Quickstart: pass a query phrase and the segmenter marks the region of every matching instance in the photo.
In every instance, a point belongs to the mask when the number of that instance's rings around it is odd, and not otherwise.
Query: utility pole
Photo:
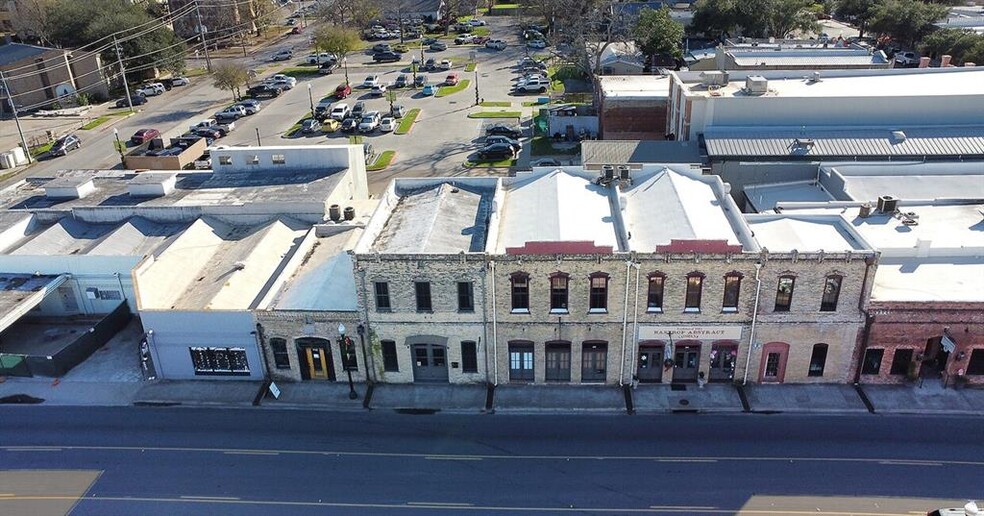
[[[198,31],[200,35],[206,61],[206,68],[209,73],[213,71],[205,35],[206,28],[203,24],[200,9],[200,0],[194,0],[195,9],[198,25]]]
[[[114,47],[117,54],[122,80],[125,90],[127,102],[131,113],[134,111],[132,103],[132,98],[129,89],[121,54],[121,50],[116,37],[114,34],[113,39]]]
[[[0,70],[0,82],[2,82],[3,90],[13,115],[22,146],[29,163],[33,163],[33,159],[31,155],[30,149],[27,144],[18,116],[16,107],[13,101],[13,97],[10,91],[4,74],[2,70]]]

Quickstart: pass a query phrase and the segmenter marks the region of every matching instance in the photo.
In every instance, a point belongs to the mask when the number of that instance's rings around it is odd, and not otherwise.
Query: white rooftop
[[[780,215],[747,215],[746,220],[760,246],[772,252],[790,252],[794,250],[801,252],[817,252],[822,251],[830,253],[869,250],[870,246],[863,242],[847,227],[842,218],[835,215],[822,216],[798,215]]]
[[[607,75],[596,77],[605,98],[622,98],[626,99],[641,98],[668,98],[670,81],[669,76],[649,75]]]
[[[751,206],[747,207],[757,212],[765,212],[772,211],[778,202],[822,202],[834,200],[823,186],[814,181],[801,181],[795,182],[746,186],[742,191]]]
[[[847,49],[843,48],[831,49],[812,49],[754,50],[742,50],[729,52],[736,64],[740,66],[750,67],[759,65],[772,66],[806,67],[811,66],[860,66],[876,64],[887,64],[888,60],[882,51],[871,53],[862,49]]]
[[[920,258],[884,258],[879,262],[872,291],[872,301],[926,301],[953,302],[984,302],[984,258],[978,257],[931,260]]]
[[[276,310],[321,311],[357,311],[357,294],[352,260],[347,251],[353,249],[362,234],[363,229],[354,227],[325,237],[318,237],[300,265],[287,280],[269,307]]]
[[[979,85],[984,84],[984,67],[955,68],[935,68],[886,70],[824,71],[819,82],[808,80],[806,73],[796,74],[759,71],[751,75],[761,75],[768,79],[768,96],[818,98],[857,97],[884,97],[888,91],[894,97],[937,97],[982,96],[984,91]],[[748,97],[744,90],[746,74],[729,73],[731,78],[729,83],[713,91],[713,97]],[[687,74],[684,82],[691,85],[685,89],[688,95],[711,97],[712,92],[700,84],[699,76]],[[785,78],[775,78],[777,74]]]
[[[620,202],[624,203],[623,215],[629,238],[630,249],[642,252],[655,252],[656,246],[670,244],[672,240],[723,240],[733,245],[742,245],[732,226],[733,221],[728,217],[731,210],[727,203],[722,203],[710,180],[667,168],[650,176],[636,176],[632,187],[620,193]]]
[[[835,163],[821,166],[820,178],[828,187],[835,198],[845,200],[873,201],[884,195],[891,195],[897,198],[910,200],[984,198],[984,162],[949,162],[931,161],[906,163]],[[784,199],[790,201],[797,199]]]
[[[496,252],[504,254],[507,248],[522,247],[528,242],[593,242],[595,246],[610,246],[615,250],[619,250],[619,246],[608,188],[594,184],[592,176],[585,176],[559,169],[551,171],[520,174],[503,182],[505,189],[504,209],[500,210],[500,222]]]
[[[401,194],[386,223],[372,247],[376,251],[386,253],[438,253],[479,252],[484,249],[487,221],[491,210],[490,191],[484,192],[459,184],[439,183]]]

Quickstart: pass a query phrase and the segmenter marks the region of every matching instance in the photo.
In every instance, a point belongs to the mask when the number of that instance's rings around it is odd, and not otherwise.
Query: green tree
[[[671,18],[669,7],[664,6],[657,10],[646,8],[642,9],[632,32],[638,49],[646,56],[648,62],[652,62],[654,56],[661,55],[667,55],[679,59],[682,55],[681,47],[684,34],[684,29],[682,25]]]
[[[318,51],[325,52],[332,54],[341,62],[346,59],[348,55],[362,48],[363,44],[358,31],[354,29],[345,27],[322,25],[316,31],[314,37],[314,46]],[[350,83],[346,66],[346,84]]]
[[[834,7],[834,12],[840,17],[852,23],[858,27],[859,37],[863,37],[874,14],[875,8],[880,4],[882,0],[837,0]]]
[[[232,64],[223,64],[214,68],[213,73],[213,85],[217,88],[224,91],[231,91],[234,101],[238,100],[241,95],[240,88],[247,83],[249,76],[247,70],[241,66]]]
[[[924,38],[919,46],[920,51],[925,55],[936,58],[945,54],[952,56],[954,64],[961,64],[967,61],[976,62],[971,54],[973,47],[984,43],[984,35],[979,35],[972,31],[952,28],[936,30]]]
[[[690,28],[695,32],[719,39],[729,36],[737,30],[737,8],[735,0],[698,0],[694,5],[693,19]]]
[[[718,38],[738,33],[751,37],[765,37],[786,38],[798,31],[807,32],[815,32],[819,30],[813,0],[699,0],[695,5],[692,27],[695,31]]]
[[[811,8],[814,4],[813,0],[772,0],[769,4],[767,12],[767,35],[775,38],[782,39],[789,37],[795,32],[812,33],[820,32],[821,27],[817,21],[815,11]]]
[[[927,3],[917,0],[886,0],[875,7],[869,26],[872,31],[881,34],[890,36],[895,40],[907,45],[912,46],[936,28],[934,23],[946,17],[949,11],[948,6],[934,3]]]

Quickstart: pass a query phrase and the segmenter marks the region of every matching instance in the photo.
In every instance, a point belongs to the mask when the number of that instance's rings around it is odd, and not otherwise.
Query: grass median
[[[379,171],[383,170],[389,166],[395,156],[395,151],[391,150],[388,150],[381,153],[377,158],[371,165],[367,166],[367,171],[372,172]]]
[[[92,120],[81,127],[81,130],[90,130],[95,128],[101,125],[111,119],[111,116],[101,116]]]
[[[469,79],[465,79],[460,81],[457,85],[451,86],[444,86],[440,87],[435,97],[445,97],[464,90],[469,87],[470,83]]]
[[[464,71],[467,72],[474,72],[477,66],[478,65],[474,62],[468,62],[465,66]]]
[[[471,113],[466,116],[469,118],[477,119],[492,118],[521,118],[522,113],[518,111],[481,111],[479,112]]]
[[[482,101],[479,105],[482,107],[511,107],[512,102],[504,101]]]
[[[414,108],[409,111],[400,121],[394,133],[398,135],[401,135],[409,133],[420,112],[420,108]]]

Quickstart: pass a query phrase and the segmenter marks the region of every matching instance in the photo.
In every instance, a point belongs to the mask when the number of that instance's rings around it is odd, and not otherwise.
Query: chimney
[[[940,67],[943,68],[951,66],[950,62],[951,62],[952,57],[949,55],[943,55],[942,54],[941,59]]]
[[[921,57],[919,63],[919,68],[928,68],[930,64],[930,58],[928,57]]]

